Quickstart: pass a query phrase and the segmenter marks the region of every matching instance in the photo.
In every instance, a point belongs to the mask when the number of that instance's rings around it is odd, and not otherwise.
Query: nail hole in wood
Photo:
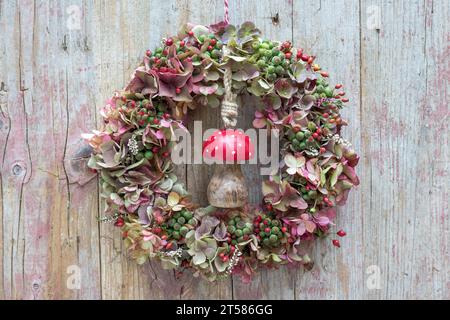
[[[280,20],[279,19],[279,13],[276,13],[275,15],[271,17],[271,18],[273,25],[276,25],[274,26],[278,25]]]

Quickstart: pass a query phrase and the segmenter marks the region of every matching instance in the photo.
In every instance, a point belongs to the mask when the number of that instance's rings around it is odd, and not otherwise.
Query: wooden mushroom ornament
[[[248,135],[246,135],[240,130],[228,129],[224,129],[215,132],[209,139],[205,141],[203,148],[203,157],[210,159],[215,160],[216,164],[214,173],[209,183],[207,190],[207,195],[210,205],[221,208],[236,208],[244,206],[248,201],[248,191],[244,175],[242,174],[240,162],[251,159],[254,154],[254,147]]]

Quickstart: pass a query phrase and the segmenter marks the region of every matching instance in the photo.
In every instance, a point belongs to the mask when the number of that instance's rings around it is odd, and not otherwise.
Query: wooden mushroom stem
[[[236,163],[237,164],[216,164],[214,173],[208,186],[207,193],[208,201],[212,206],[222,208],[236,208],[244,206],[248,201],[248,191],[244,175],[241,170],[241,165]]]

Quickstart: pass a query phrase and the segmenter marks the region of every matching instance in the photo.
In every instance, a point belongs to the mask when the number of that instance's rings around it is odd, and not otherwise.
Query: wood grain
[[[289,40],[317,57],[317,62],[331,74],[331,82],[343,82],[352,104],[342,113],[351,125],[343,131],[362,157],[357,169],[362,183],[351,195],[345,207],[340,209],[337,227],[348,231],[340,250],[335,250],[328,239],[318,242],[313,249],[314,266],[311,271],[289,270],[262,270],[251,284],[244,284],[235,278],[212,284],[162,269],[155,262],[139,267],[127,258],[119,232],[110,225],[96,222],[103,209],[97,178],[87,170],[86,161],[90,151],[80,138],[80,134],[102,124],[97,112],[114,90],[124,86],[147,48],[153,48],[161,38],[175,33],[181,25],[189,21],[208,25],[223,18],[222,0],[108,1],[103,0],[17,1],[0,0],[0,257],[0,299],[334,299],[450,299],[449,139],[450,71],[450,4],[446,1],[420,0],[319,1],[293,0],[272,1],[230,0],[230,23],[237,24],[249,20],[254,21],[268,39]],[[213,170],[209,165],[178,166],[177,174],[193,193],[194,200],[206,205],[206,188]],[[246,165],[243,170],[249,183],[251,202],[260,202],[261,165]],[[188,118],[188,127],[192,129],[194,120],[202,120],[203,129],[221,127],[218,110],[195,110]],[[241,108],[240,128],[250,128],[254,112],[250,105]],[[380,271],[379,289],[372,282]]]

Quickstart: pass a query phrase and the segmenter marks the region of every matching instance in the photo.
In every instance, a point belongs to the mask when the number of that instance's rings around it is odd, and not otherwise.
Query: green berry
[[[243,236],[243,231],[239,229],[238,228],[235,232],[236,237],[240,237]]]
[[[239,221],[236,225],[237,228],[239,229],[243,229],[246,225],[244,221]]]
[[[270,65],[270,66],[267,67],[267,71],[270,75],[271,74],[275,73],[275,69],[276,71],[275,67]]]
[[[274,57],[273,57],[271,61],[273,63],[271,64],[278,65],[282,62],[281,61],[280,57],[276,56]]]
[[[176,231],[175,230],[172,234],[172,237],[177,240],[180,239],[180,232]]]
[[[328,98],[334,97],[333,96],[333,90],[329,87],[327,87],[324,92]]]
[[[274,234],[276,234],[280,232],[280,230],[277,226],[273,226],[275,227],[272,227],[271,232]]]
[[[241,237],[237,238],[237,242],[239,243],[244,241],[244,239],[241,235]]]
[[[176,223],[173,225],[173,229],[175,230],[179,230],[181,227],[182,226],[178,223]]]
[[[309,131],[305,131],[304,134],[305,138],[309,138],[311,136],[311,132]]]
[[[236,231],[236,228],[234,226],[230,225],[227,227],[227,231],[232,234]]]
[[[186,226],[182,226],[179,231],[180,235],[184,237],[189,231],[189,230]]]
[[[243,229],[243,234],[245,235],[249,235],[251,233],[251,229],[246,227]]]
[[[281,223],[277,220],[273,220],[272,223],[273,226],[279,226],[280,224]]]
[[[135,157],[138,161],[144,158],[144,154],[142,152],[138,152]]]
[[[266,235],[267,234],[263,231],[262,230],[259,234],[261,238],[264,238]]]
[[[182,215],[186,220],[190,220],[192,217],[193,216],[191,212],[184,210],[186,211],[183,211]]]
[[[297,132],[295,136],[296,136],[296,139],[300,141],[304,140],[305,136],[305,135],[302,131],[298,131],[300,132]]]
[[[310,198],[315,199],[317,196],[317,191],[313,190],[312,190],[308,192],[308,194]]]
[[[186,221],[187,220],[183,217],[179,217],[177,220],[178,223],[182,225],[184,225]]]
[[[268,43],[264,42],[259,46],[262,48],[266,50],[268,50],[270,47]]]
[[[237,245],[237,242],[234,238],[231,242],[232,245]]]
[[[296,138],[295,137],[292,141],[292,144],[295,146],[299,146],[300,145],[300,141]]]
[[[311,213],[315,213],[316,212],[316,208],[312,208],[309,210]]]
[[[264,60],[260,59],[259,61],[258,59],[257,66],[262,69],[263,68],[266,66],[266,62]]]
[[[150,159],[154,158],[152,157],[154,156],[152,151],[148,150],[147,150],[144,155],[146,159],[150,160]]]
[[[273,235],[270,235],[269,239],[271,243],[274,243],[278,241],[278,237],[276,235],[272,234]]]
[[[285,71],[283,67],[280,65],[276,66],[276,67],[275,71],[277,75],[283,75]]]
[[[271,51],[272,55],[276,56],[277,55],[280,53],[280,49],[277,47],[273,47]]]
[[[196,226],[197,224],[197,220],[193,218],[191,218],[190,220],[189,218],[188,224],[192,226]]]
[[[240,221],[242,219],[238,216],[237,216],[233,218],[235,219],[234,220],[236,223]]]
[[[263,241],[263,244],[266,246],[270,246],[270,240],[267,238],[266,237]]]
[[[173,227],[176,222],[176,220],[175,219],[171,219],[168,221],[168,225],[171,227]]]
[[[309,123],[308,121],[308,129],[311,131],[315,131],[317,128],[314,122],[310,121]]]
[[[270,73],[272,74],[268,74],[267,79],[272,82],[276,80],[277,79],[277,75],[274,73]]]

